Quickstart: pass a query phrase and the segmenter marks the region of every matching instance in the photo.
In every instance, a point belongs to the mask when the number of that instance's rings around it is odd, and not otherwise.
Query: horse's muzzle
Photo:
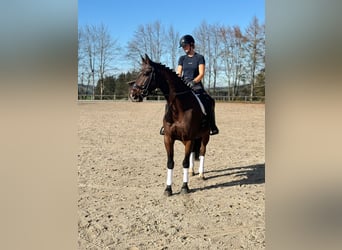
[[[133,86],[130,90],[129,96],[131,100],[132,101],[136,102],[140,102],[144,99],[143,98],[142,90]]]

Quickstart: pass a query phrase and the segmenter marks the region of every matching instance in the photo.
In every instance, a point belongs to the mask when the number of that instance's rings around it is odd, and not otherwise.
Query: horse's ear
[[[146,62],[142,55],[140,55],[143,63],[147,63]]]
[[[151,61],[147,54],[145,54],[145,58],[146,62],[150,62]]]

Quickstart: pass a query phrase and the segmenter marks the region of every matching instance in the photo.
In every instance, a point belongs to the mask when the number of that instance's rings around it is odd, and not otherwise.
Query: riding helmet
[[[195,42],[194,38],[190,35],[184,35],[180,40],[180,46],[178,47],[182,47],[187,44],[190,44],[191,46],[195,44]]]

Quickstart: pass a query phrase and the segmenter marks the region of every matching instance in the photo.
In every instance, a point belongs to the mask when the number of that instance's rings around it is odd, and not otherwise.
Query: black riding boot
[[[219,129],[217,127],[215,119],[215,110],[213,106],[211,113],[210,126],[210,135],[215,135],[219,133]]]

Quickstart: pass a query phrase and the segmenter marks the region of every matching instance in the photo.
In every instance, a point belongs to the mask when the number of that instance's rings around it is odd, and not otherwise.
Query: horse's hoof
[[[189,174],[190,176],[194,176],[195,174],[193,170],[189,170]]]
[[[164,195],[169,197],[170,196],[172,195],[172,191],[171,186],[167,186],[164,192]]]
[[[187,184],[183,184],[183,185],[180,192],[182,194],[188,194],[190,192],[189,188]]]
[[[199,173],[199,178],[203,180],[205,180],[205,177],[203,173],[201,173],[200,175]]]

